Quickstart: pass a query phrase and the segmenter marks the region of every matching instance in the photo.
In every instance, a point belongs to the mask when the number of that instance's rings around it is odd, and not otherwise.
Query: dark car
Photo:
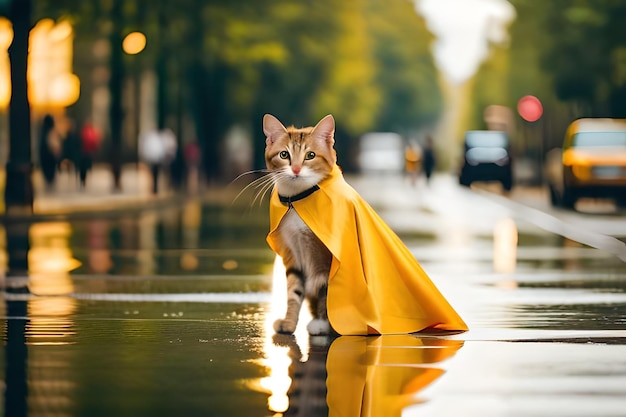
[[[461,185],[468,186],[475,181],[496,181],[501,182],[503,188],[507,191],[511,190],[513,184],[512,171],[512,164],[510,152],[510,141],[506,132],[500,131],[478,130],[466,131],[464,142],[464,160],[459,179]]]

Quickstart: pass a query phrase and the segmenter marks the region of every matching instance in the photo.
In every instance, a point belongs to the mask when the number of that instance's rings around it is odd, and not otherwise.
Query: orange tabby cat
[[[263,128],[266,138],[265,156],[267,167],[272,173],[275,186],[282,201],[291,207],[279,225],[278,232],[282,237],[282,243],[278,253],[282,256],[286,268],[288,299],[287,311],[284,319],[277,320],[274,324],[275,332],[291,334],[295,331],[302,303],[305,297],[309,303],[313,319],[306,328],[311,335],[328,334],[331,329],[327,317],[326,303],[328,280],[332,258],[331,253],[302,220],[291,206],[292,199],[303,198],[316,190],[317,184],[328,176],[336,163],[336,153],[333,147],[334,139],[335,121],[331,115],[326,116],[316,126],[297,129],[292,126],[287,128],[274,116],[266,114],[263,120]]]
[[[306,298],[310,303],[314,318],[307,327],[310,334],[327,334],[331,331],[344,335],[385,334],[412,333],[424,330],[463,331],[468,329],[467,325],[444,297],[403,242],[358,193],[345,180],[340,168],[336,163],[336,154],[333,148],[335,124],[332,116],[326,116],[314,127],[298,129],[293,127],[285,128],[274,116],[266,115],[263,123],[266,140],[265,156],[269,174],[252,183],[261,190],[261,197],[273,186],[270,202],[270,230],[266,240],[274,251],[284,259],[288,284],[288,303],[286,317],[275,322],[275,330],[280,333],[291,333],[295,330],[302,302]]]

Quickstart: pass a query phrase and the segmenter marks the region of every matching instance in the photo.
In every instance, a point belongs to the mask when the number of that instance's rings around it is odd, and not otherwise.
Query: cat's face
[[[336,162],[336,154],[333,148],[335,124],[333,117],[329,115],[323,118],[316,126],[297,129],[293,127],[285,128],[281,122],[272,115],[266,114],[263,120],[263,127],[266,138],[265,158],[268,169],[275,173],[276,185],[280,194],[286,196],[293,196],[312,187],[329,175]]]

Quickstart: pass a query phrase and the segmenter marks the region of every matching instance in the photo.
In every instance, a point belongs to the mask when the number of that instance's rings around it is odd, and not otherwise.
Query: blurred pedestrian
[[[162,167],[168,166],[176,155],[177,148],[176,135],[169,129],[165,129],[160,131],[155,130],[142,134],[139,139],[139,158],[150,167],[152,182],[152,193],[157,195],[159,187],[159,175]]]
[[[160,138],[159,131],[153,130],[141,135],[139,139],[139,148],[138,150],[140,159],[149,166],[152,180],[152,194],[158,194],[158,184],[159,168],[160,162],[163,157],[164,153],[163,147]]]
[[[75,175],[78,176],[78,166],[80,155],[80,139],[73,120],[67,119],[65,123],[66,127],[65,137],[63,141],[63,148],[61,165],[68,171],[74,170]]]
[[[199,144],[194,139],[194,141],[187,143],[184,148],[183,154],[187,169],[187,176],[186,180],[187,190],[190,194],[195,194],[199,188],[199,172],[201,157],[201,150]]]
[[[52,115],[46,114],[43,119],[39,142],[39,162],[46,185],[48,189],[52,188],[54,184],[57,169],[61,159],[62,153],[62,140],[61,136],[55,127],[55,121]]]
[[[94,155],[100,147],[102,136],[100,132],[96,127],[92,125],[90,121],[86,121],[83,125],[80,132],[80,149],[78,163],[79,176],[81,188],[86,187],[86,179],[88,174],[92,168]]]
[[[421,158],[421,151],[417,144],[413,143],[409,143],[405,148],[405,170],[409,178],[411,186],[416,186],[419,172],[420,168]]]
[[[432,174],[435,168],[436,164],[436,157],[432,138],[429,134],[425,140],[423,152],[423,171],[426,178],[426,182],[429,183]]]

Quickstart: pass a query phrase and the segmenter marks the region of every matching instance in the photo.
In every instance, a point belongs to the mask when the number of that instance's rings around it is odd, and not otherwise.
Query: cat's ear
[[[328,144],[332,146],[334,143],[335,121],[332,115],[329,114],[320,120],[313,130],[312,134],[315,138]]]
[[[274,142],[277,138],[286,133],[286,129],[283,125],[277,118],[270,114],[265,114],[263,118],[263,130],[265,134],[266,138],[266,144],[268,145]]]

